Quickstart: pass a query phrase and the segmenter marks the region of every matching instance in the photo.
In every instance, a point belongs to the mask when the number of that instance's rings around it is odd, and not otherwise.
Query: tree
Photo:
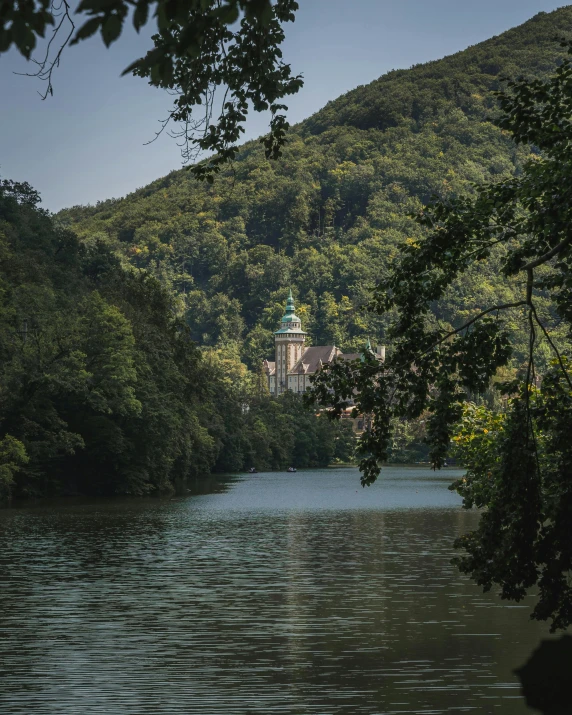
[[[217,460],[216,446],[202,416],[209,408],[204,381],[223,391],[225,386],[204,371],[200,352],[191,341],[188,329],[174,314],[173,301],[158,281],[145,273],[122,269],[119,259],[99,240],[83,246],[71,232],[61,228],[47,212],[37,208],[38,194],[26,184],[0,180],[0,500],[21,496],[72,493],[141,493],[171,490],[175,484],[208,472]]]
[[[22,466],[28,462],[28,457],[24,445],[20,441],[7,434],[0,442],[0,500],[10,495],[10,489],[14,481],[14,476]]]
[[[212,183],[215,174],[238,154],[238,144],[250,106],[257,112],[270,110],[270,133],[262,139],[267,158],[279,158],[289,126],[284,113],[287,108],[280,100],[298,91],[303,84],[301,76],[293,76],[290,65],[283,61],[280,46],[284,38],[283,23],[294,21],[298,3],[293,0],[133,0],[81,0],[75,14],[87,20],[76,30],[69,0],[1,0],[0,5],[0,54],[15,46],[24,57],[34,62],[37,70],[31,74],[46,82],[45,98],[53,93],[53,74],[67,45],[77,43],[99,32],[106,46],[119,39],[130,11],[134,28],[138,31],[148,23],[151,10],[157,22],[157,32],[153,37],[153,46],[144,57],[136,60],[123,71],[148,79],[151,85],[172,91],[176,96],[173,107],[160,132],[172,121],[183,127],[173,134],[182,140],[184,161],[195,161],[202,151],[214,153],[209,159],[190,168],[193,174]],[[31,58],[39,37],[43,39],[47,32],[52,32],[41,59]],[[215,106],[219,106],[219,113],[214,122]]]
[[[396,419],[415,419],[428,410],[427,430],[432,466],[439,469],[446,459],[465,404],[484,393],[498,370],[510,365],[516,369],[516,378],[500,385],[507,407],[500,427],[496,422],[493,438],[485,444],[487,460],[469,450],[467,479],[456,485],[466,504],[487,507],[476,530],[460,538],[456,545],[464,551],[457,564],[486,590],[499,585],[503,598],[519,601],[536,585],[540,596],[532,615],[538,619],[552,619],[552,630],[572,624],[572,541],[569,534],[572,503],[572,368],[569,355],[572,303],[572,44],[563,43],[569,55],[548,80],[515,80],[497,94],[502,112],[496,123],[519,144],[527,145],[531,153],[519,175],[475,187],[471,195],[434,200],[416,217],[426,235],[407,242],[391,270],[375,291],[372,308],[392,319],[387,333],[392,347],[387,362],[381,366],[371,355],[362,363],[336,363],[318,377],[313,392],[337,417],[355,395],[357,411],[373,415],[371,429],[362,436],[360,446],[363,485],[374,482],[391,447],[392,427]],[[503,303],[483,305],[466,320],[445,326],[438,318],[438,306],[457,281],[492,264],[497,266],[518,298]],[[482,414],[473,412],[466,417],[461,435],[490,428]],[[516,324],[524,323],[528,337],[524,355],[520,355],[511,338]],[[541,363],[540,343],[548,347],[552,358]]]

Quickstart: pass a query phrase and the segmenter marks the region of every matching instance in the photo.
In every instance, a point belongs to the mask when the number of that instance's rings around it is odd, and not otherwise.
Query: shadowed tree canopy
[[[280,101],[286,96],[296,93],[302,85],[302,76],[293,76],[290,65],[283,61],[280,46],[284,38],[283,23],[294,21],[298,3],[293,0],[131,0],[82,0],[73,14],[69,0],[1,0],[0,5],[0,54],[15,46],[21,54],[35,64],[36,70],[30,74],[46,82],[44,98],[53,93],[52,77],[66,47],[99,33],[106,46],[119,39],[129,17],[138,32],[154,18],[158,31],[153,36],[153,45],[144,57],[135,60],[123,71],[148,79],[151,85],[175,92],[174,104],[162,129],[171,121],[181,128],[172,134],[182,140],[184,161],[195,161],[203,151],[211,155],[209,159],[192,167],[191,171],[198,178],[211,182],[222,166],[235,158],[249,109],[271,112],[270,131],[262,140],[267,158],[278,159],[285,141],[288,124],[284,111],[288,108]],[[38,39],[49,37],[39,58],[33,56]]]

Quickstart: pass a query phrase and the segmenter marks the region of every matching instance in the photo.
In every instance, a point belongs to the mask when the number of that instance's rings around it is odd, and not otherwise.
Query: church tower
[[[289,388],[288,377],[289,372],[303,355],[304,351],[306,333],[302,331],[300,318],[296,316],[293,297],[290,289],[285,313],[281,320],[281,325],[279,330],[275,332],[275,356],[276,394],[281,394]]]

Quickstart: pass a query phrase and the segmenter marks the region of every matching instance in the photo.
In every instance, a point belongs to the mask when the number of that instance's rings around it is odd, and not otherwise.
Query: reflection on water
[[[211,493],[160,500],[65,502],[0,511],[0,712],[6,715],[137,714],[357,714],[476,712],[514,715],[527,713],[512,669],[524,661],[548,627],[528,621],[531,604],[507,605],[492,595],[484,595],[449,564],[453,537],[476,524],[477,514],[461,511],[458,497],[445,488],[459,473],[451,470],[438,475],[423,469],[391,468],[383,481],[366,490],[360,488],[356,469],[249,475]]]

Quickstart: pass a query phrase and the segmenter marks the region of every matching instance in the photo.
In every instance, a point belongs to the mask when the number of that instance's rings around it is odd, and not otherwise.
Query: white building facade
[[[303,393],[311,387],[310,378],[318,372],[324,364],[329,363],[340,357],[346,360],[353,360],[363,356],[359,353],[343,355],[340,349],[335,346],[305,346],[306,334],[302,329],[301,321],[295,312],[294,302],[291,291],[289,291],[285,313],[281,320],[280,328],[274,333],[275,339],[275,362],[264,360],[263,368],[268,381],[268,387],[271,394],[277,396],[289,390],[295,393]],[[384,360],[384,348],[379,347],[376,352],[378,359]],[[368,343],[367,349],[372,350]]]

